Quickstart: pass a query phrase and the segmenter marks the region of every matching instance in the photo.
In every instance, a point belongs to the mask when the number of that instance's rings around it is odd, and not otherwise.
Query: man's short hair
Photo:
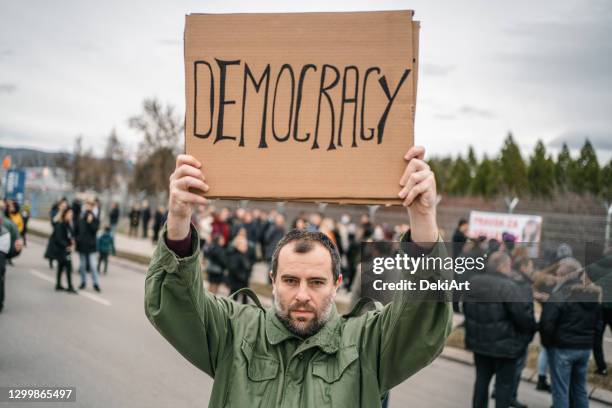
[[[492,273],[496,272],[500,272],[500,269],[503,264],[511,260],[510,256],[506,253],[502,251],[496,251],[490,255],[487,264],[487,272]]]
[[[271,262],[272,266],[272,278],[275,279],[278,271],[278,259],[281,249],[289,243],[295,242],[293,252],[303,254],[311,251],[317,243],[321,245],[330,253],[331,261],[331,272],[335,283],[340,275],[340,258],[338,250],[336,246],[332,240],[324,234],[320,232],[313,232],[297,229],[293,229],[286,234],[278,243],[273,253]]]
[[[463,225],[468,224],[468,221],[465,219],[463,218],[459,220],[458,224],[458,228],[462,227]]]

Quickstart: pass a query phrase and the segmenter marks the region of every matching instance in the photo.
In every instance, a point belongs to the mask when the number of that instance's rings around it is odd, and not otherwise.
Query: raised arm
[[[234,307],[231,301],[218,298],[203,289],[199,258],[200,254],[198,233],[190,224],[192,205],[206,203],[205,198],[188,190],[190,189],[209,190],[200,171],[201,165],[192,156],[180,155],[177,160],[176,168],[170,179],[170,190],[168,219],[151,261],[145,283],[145,313],[156,329],[187,359],[199,368],[214,377],[218,366],[223,359],[232,334],[229,319]],[[188,240],[188,253],[178,255],[168,247],[167,240],[175,241]]]
[[[366,328],[366,347],[377,351],[373,364],[377,371],[381,393],[387,391],[427,365],[441,352],[451,328],[452,318],[452,311],[447,293],[441,293],[443,301],[421,300],[410,291],[396,291],[392,301],[380,312],[370,312]],[[401,190],[398,195],[404,200],[403,204],[407,209],[410,218],[412,246],[418,245],[418,250],[432,257],[447,257],[446,248],[440,240],[436,219],[436,187],[434,174],[423,160],[425,150],[421,147],[412,147],[404,157],[408,162],[404,173],[400,181]],[[439,280],[452,279],[452,271],[444,270],[426,272],[418,271],[412,276],[407,273],[401,279],[420,279]]]

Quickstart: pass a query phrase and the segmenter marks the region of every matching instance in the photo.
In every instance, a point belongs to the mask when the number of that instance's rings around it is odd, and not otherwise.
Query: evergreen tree
[[[567,191],[569,188],[569,173],[572,166],[572,160],[567,144],[563,142],[562,148],[557,157],[557,160],[555,164],[555,179],[557,187],[561,191]]]
[[[534,150],[533,156],[531,156],[527,172],[530,193],[535,196],[550,197],[553,193],[555,182],[555,166],[553,160],[548,156],[547,158],[545,146],[542,141],[538,140]]]
[[[471,193],[475,195],[479,195],[488,198],[492,197],[499,193],[500,176],[499,165],[497,161],[488,159],[486,153],[478,166],[470,187]]]
[[[453,195],[464,195],[468,193],[470,187],[471,181],[470,169],[468,163],[459,155],[455,161],[452,167],[452,171],[448,183],[448,192]]]
[[[468,151],[467,160],[467,162],[470,168],[471,177],[474,177],[478,166],[478,162],[473,148],[470,144]]]
[[[521,155],[519,147],[515,142],[511,133],[509,133],[502,148],[499,161],[501,181],[505,192],[514,196],[519,196],[528,188],[527,171],[525,163]]]
[[[429,159],[428,163],[431,169],[434,173],[436,180],[437,190],[440,194],[444,193],[448,193],[449,183],[454,164],[451,157],[442,158],[434,158]]]
[[[603,199],[607,201],[608,205],[612,204],[612,160],[606,165],[606,166],[602,168],[601,175],[601,188],[600,193]]]
[[[570,170],[569,177],[572,189],[574,191],[581,194],[586,193],[598,194],[601,186],[600,175],[601,172],[595,151],[592,145],[587,138],[581,150],[579,158],[570,166]]]

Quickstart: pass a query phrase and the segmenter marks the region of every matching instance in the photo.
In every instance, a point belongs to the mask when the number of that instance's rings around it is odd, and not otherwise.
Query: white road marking
[[[111,302],[97,295],[83,291],[78,291],[78,295],[82,296],[98,303],[107,306],[112,306]],[[33,275],[41,279],[51,283],[55,284],[55,280],[49,276],[34,269],[30,269],[29,272]]]

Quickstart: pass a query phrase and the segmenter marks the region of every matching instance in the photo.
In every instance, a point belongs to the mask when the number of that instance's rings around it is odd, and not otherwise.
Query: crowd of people
[[[213,293],[217,293],[221,285],[227,285],[230,293],[248,286],[254,264],[261,261],[269,265],[276,245],[289,229],[301,229],[324,232],[337,246],[342,260],[343,286],[348,291],[354,289],[354,281],[360,260],[360,243],[364,241],[397,239],[399,235],[409,229],[407,225],[392,226],[388,224],[375,225],[367,214],[363,214],[358,222],[354,222],[349,214],[345,213],[337,220],[317,212],[308,213],[302,212],[288,223],[284,215],[275,210],[268,211],[241,208],[231,211],[227,208],[218,209],[212,206],[199,206],[193,216],[192,223],[198,230],[204,255],[203,262],[209,284],[209,290]],[[246,302],[246,298],[241,299]]]
[[[504,234],[501,241],[479,237],[468,238],[466,234],[468,227],[466,220],[461,220],[453,236],[453,257],[485,257],[487,263],[485,272],[469,274],[461,278],[470,282],[470,290],[454,303],[455,310],[465,313],[465,347],[473,352],[476,371],[473,399],[473,407],[484,407],[488,405],[490,380],[495,376],[494,396],[497,407],[526,407],[518,399],[517,394],[522,371],[526,364],[530,344],[538,331],[540,339],[537,367],[538,375],[537,390],[552,392],[553,407],[588,407],[588,397],[586,384],[589,358],[592,349],[597,367],[596,374],[607,375],[602,343],[605,326],[611,324],[612,253],[609,249],[596,261],[584,266],[573,256],[572,248],[566,244],[560,244],[552,260],[529,258],[528,245],[517,245],[512,234]],[[551,384],[546,379],[550,372]]]
[[[44,256],[48,261],[51,269],[55,262],[57,269],[55,290],[76,294],[77,292],[72,281],[73,261],[73,254],[78,254],[80,283],[77,289],[84,290],[87,285],[87,271],[91,274],[92,287],[97,293],[101,291],[99,276],[100,267],[104,264],[104,273],[108,272],[108,256],[115,253],[114,238],[114,231],[118,221],[114,217],[114,212],[118,210],[118,205],[114,203],[109,214],[110,224],[100,229],[100,202],[96,199],[88,199],[83,203],[77,198],[70,204],[65,197],[52,205],[49,216],[52,227],[52,232],[49,238]],[[65,274],[65,286],[62,278]]]

